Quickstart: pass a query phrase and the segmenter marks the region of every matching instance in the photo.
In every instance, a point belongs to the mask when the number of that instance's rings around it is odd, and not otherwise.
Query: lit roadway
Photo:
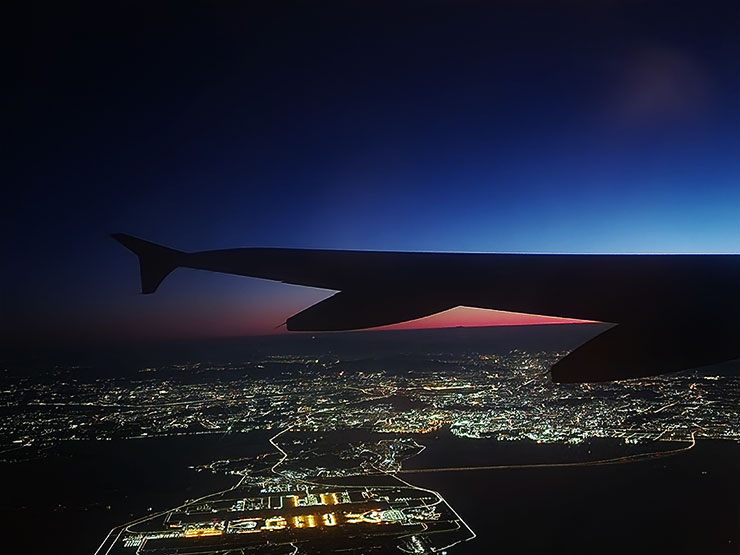
[[[690,450],[696,445],[695,432],[691,432],[691,442],[688,446],[673,450],[652,452],[591,461],[575,462],[474,466],[416,469],[410,469],[393,472],[379,470],[378,474],[385,474],[394,478],[408,487],[434,495],[438,499],[433,505],[443,502],[443,498],[435,491],[416,486],[398,477],[399,473],[406,474],[490,470],[574,467],[629,463],[647,459],[667,457]],[[94,555],[103,555],[108,554],[124,532],[137,523],[163,515],[173,510],[181,509],[191,504],[238,488],[246,476],[245,474],[234,486],[225,490],[213,493],[185,503],[174,509],[172,508],[139,518],[118,526],[112,529],[96,551]],[[272,473],[286,477],[278,468],[288,459],[288,453],[280,447],[276,440],[282,435],[294,428],[299,422],[295,421],[279,431],[267,441],[281,454],[281,458],[271,467]],[[446,549],[457,543],[475,538],[475,533],[455,511],[448,503],[447,505],[457,519],[458,526],[462,523],[470,532],[471,536],[440,549]],[[331,411],[337,407],[331,406],[306,415],[305,424],[309,421],[312,415]],[[333,486],[329,484],[302,479],[296,479],[304,483],[323,486]],[[358,403],[376,399],[384,398],[386,394],[357,401]],[[180,403],[164,403],[161,405],[174,405]],[[294,543],[289,543],[293,548],[298,549]],[[345,487],[340,484],[335,487]],[[364,393],[369,394],[364,390],[360,390]],[[200,402],[209,402],[202,399]]]
[[[107,555],[118,541],[125,530],[134,534],[129,528],[134,525],[147,520],[162,516],[172,511],[183,509],[189,505],[199,502],[208,498],[223,494],[238,488],[246,476],[242,476],[236,484],[229,488],[203,496],[193,500],[187,501],[179,506],[143,516],[115,527],[109,532],[105,539],[94,553],[94,555]]]
[[[288,453],[280,447],[276,441],[280,436],[293,428],[298,423],[293,423],[278,432],[268,440],[271,445],[283,455],[271,468],[272,472],[281,476],[285,477],[283,473],[277,469],[288,457]],[[398,481],[410,488],[433,495],[438,500],[431,504],[431,507],[445,501],[438,492],[414,485],[398,477],[396,472],[383,471],[379,471],[379,473],[388,475]],[[446,504],[447,506],[457,519],[456,524],[459,528],[461,522],[470,533],[470,536],[462,540],[458,540],[441,548],[434,549],[434,551],[443,551],[463,541],[468,541],[475,538],[476,534],[450,505]],[[307,484],[341,488],[346,486],[338,484],[328,484],[324,482],[317,482],[299,478],[293,478],[293,479]],[[311,414],[318,414],[329,411],[336,407],[327,407]],[[367,399],[357,402],[359,403],[386,397],[384,395]],[[306,414],[306,424],[310,419],[310,414]],[[430,507],[426,502],[422,500],[423,506]],[[383,487],[372,486],[376,489],[383,489]],[[422,522],[425,530],[427,526]],[[415,535],[415,533],[406,535]]]
[[[411,474],[416,473],[430,473],[445,472],[468,471],[489,470],[547,468],[589,466],[620,464],[634,462],[642,460],[666,457],[678,454],[689,450],[695,447],[696,443],[695,436],[695,432],[691,432],[691,440],[688,446],[672,450],[651,452],[599,460],[575,462],[499,465],[433,468],[400,470],[399,473]]]

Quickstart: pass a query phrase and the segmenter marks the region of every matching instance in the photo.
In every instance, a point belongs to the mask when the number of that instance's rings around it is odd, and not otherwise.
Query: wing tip
[[[138,256],[140,268],[141,293],[145,295],[154,293],[162,282],[172,271],[178,267],[178,257],[183,254],[179,251],[166,247],[123,233],[110,233],[111,237]]]

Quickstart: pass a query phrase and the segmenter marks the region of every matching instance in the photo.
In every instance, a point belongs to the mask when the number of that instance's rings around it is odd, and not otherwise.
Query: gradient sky
[[[372,2],[195,3],[103,2],[76,5],[35,3],[31,26],[19,42],[23,72],[16,88],[23,178],[5,206],[3,248],[10,265],[2,274],[2,333],[4,342],[86,341],[112,337],[191,337],[269,332],[289,316],[326,296],[328,292],[180,269],[153,296],[140,296],[136,259],[106,235],[123,231],[184,250],[256,246],[504,252],[740,252],[740,5],[736,2],[583,1],[561,2]],[[477,312],[441,320],[446,324],[482,322]],[[495,322],[532,322],[496,314]]]

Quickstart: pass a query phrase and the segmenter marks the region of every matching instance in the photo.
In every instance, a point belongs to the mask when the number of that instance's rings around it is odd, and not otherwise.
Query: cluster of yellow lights
[[[362,514],[358,513],[345,513],[345,518],[346,522],[351,524],[358,523],[362,522]]]
[[[320,493],[319,496],[320,504],[325,505],[335,505],[340,503],[337,493]],[[302,498],[297,495],[290,495],[292,506],[295,507],[302,506],[301,503]]]
[[[223,534],[223,530],[218,529],[211,527],[207,528],[194,528],[185,530],[184,535],[186,537],[193,537],[214,536]]]
[[[315,515],[299,515],[292,518],[294,528],[306,528],[304,527],[312,528],[317,526],[316,518]]]
[[[372,510],[367,512],[362,515],[362,520],[365,522],[375,523],[379,523],[382,519],[381,518],[380,512],[376,510]]]
[[[336,493],[321,493],[320,497],[322,504],[327,505],[334,505],[339,504],[339,500]]]
[[[314,528],[321,525],[329,527],[338,525],[339,521],[336,513],[326,513],[324,514],[307,514],[290,517],[290,523],[293,528]],[[366,523],[378,524],[383,521],[380,510],[374,509],[363,513],[345,512],[342,517],[347,524]],[[238,533],[257,532],[264,530],[281,530],[289,527],[288,522],[285,517],[278,515],[264,520],[262,528],[255,526],[243,529],[235,529]],[[215,536],[224,534],[224,530],[212,525],[189,528],[184,531],[184,537],[194,537]],[[337,493],[321,493],[319,498],[322,505],[336,505],[341,503]],[[291,495],[291,503],[293,507],[300,507],[301,498],[297,495]],[[243,519],[247,520],[259,520],[257,519]]]
[[[287,527],[287,521],[281,516],[277,516],[266,519],[263,528],[269,530],[274,530],[283,529]]]
[[[382,519],[380,515],[380,511],[376,510],[372,510],[364,513],[355,513],[349,512],[345,513],[345,521],[349,524],[353,524],[360,523],[364,522],[377,524],[381,523]]]
[[[339,523],[336,513],[326,513],[319,515],[311,514],[292,516],[291,523],[293,528],[314,528],[320,525],[329,527],[338,525]],[[378,524],[382,522],[381,512],[376,509],[362,513],[344,512],[344,520],[347,524],[368,523]],[[258,532],[262,530],[281,530],[288,527],[288,522],[283,516],[275,516],[265,519],[262,529],[255,529],[239,530],[238,533],[253,532]],[[200,527],[187,529],[184,533],[185,537],[194,537],[215,536],[224,534],[223,530],[210,525],[209,527]]]
[[[310,515],[299,515],[292,518],[292,523],[294,528],[311,528],[316,527],[319,523],[316,515],[308,514]],[[326,526],[334,526],[338,524],[337,516],[333,513],[329,513],[321,515],[321,522]]]

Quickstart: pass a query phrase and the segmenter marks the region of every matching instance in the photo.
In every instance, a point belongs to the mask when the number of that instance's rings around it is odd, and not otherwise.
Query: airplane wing
[[[293,331],[334,331],[369,328],[415,319],[458,306],[467,306],[607,322],[618,324],[581,346],[552,366],[553,381],[564,383],[594,382],[647,376],[712,364],[740,357],[740,255],[584,255],[381,252],[301,249],[249,248],[185,253],[124,234],[113,234],[115,239],[139,256],[142,293],[154,293],[163,280],[175,269],[181,267],[247,276],[337,291],[334,295],[287,319],[287,328]]]

